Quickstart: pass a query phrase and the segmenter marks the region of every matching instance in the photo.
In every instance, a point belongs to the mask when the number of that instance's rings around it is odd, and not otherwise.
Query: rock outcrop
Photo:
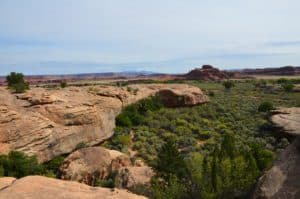
[[[116,174],[115,178],[116,184],[115,186],[121,188],[130,188],[136,185],[141,184],[148,184],[153,176],[153,172],[151,168],[147,166],[134,166],[128,156],[122,153],[117,151],[111,150],[101,147],[90,147],[86,148],[80,149],[72,153],[65,159],[60,168],[61,178],[65,180],[71,180],[81,182],[90,185],[94,185],[99,180],[106,180],[112,173]]]
[[[184,78],[194,80],[220,80],[227,79],[233,76],[235,74],[226,71],[222,71],[209,65],[203,65],[202,68],[196,68],[183,76]]]
[[[124,167],[118,170],[118,172],[116,176],[117,187],[122,188],[131,189],[136,187],[140,185],[149,186],[150,186],[150,182],[152,177],[154,174],[154,173],[151,167],[147,166],[126,166],[128,167]]]
[[[112,170],[112,161],[114,167],[125,166],[131,165],[131,160],[120,152],[106,149],[102,147],[89,147],[87,148],[80,149],[72,153],[65,159],[60,168],[61,178],[65,180],[69,180],[81,182],[90,185],[94,185],[96,179],[105,179],[111,174]]]
[[[79,143],[84,143],[90,146],[98,144],[112,136],[115,125],[115,118],[121,111],[124,106],[135,102],[141,99],[157,93],[161,90],[168,90],[173,93],[177,93],[174,97],[184,96],[187,100],[186,105],[195,105],[207,102],[208,98],[204,95],[200,89],[192,86],[181,84],[143,84],[139,85],[131,85],[129,90],[125,87],[116,87],[107,85],[88,87],[69,87],[62,89],[33,88],[24,94],[13,95],[5,87],[0,87],[0,153],[6,153],[12,150],[16,150],[24,152],[30,155],[37,155],[39,161],[44,162],[50,160],[56,156],[69,153],[73,151]],[[183,100],[179,105],[185,105]]]
[[[274,199],[295,199],[300,198],[300,132],[300,108],[287,108],[274,112],[275,115],[272,116],[271,121],[277,126],[283,129],[284,132],[296,136],[295,140],[280,154],[278,156],[272,168],[265,173],[259,180],[253,198]]]
[[[273,110],[273,115],[271,118],[272,123],[282,129],[284,132],[294,136],[300,136],[300,108],[284,108],[286,109],[282,109],[274,111]]]
[[[5,187],[0,189],[0,198],[7,199],[54,199],[64,199],[68,198],[77,199],[134,199],[146,199],[145,197],[133,194],[125,190],[116,189],[112,189],[97,187],[91,187],[87,185],[76,182],[65,181],[39,176],[29,176],[17,180],[15,179],[0,178],[0,186],[4,183],[10,182]]]

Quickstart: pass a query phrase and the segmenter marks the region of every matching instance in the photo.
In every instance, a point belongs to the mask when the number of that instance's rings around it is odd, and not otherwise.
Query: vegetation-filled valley
[[[284,89],[282,82],[286,85],[286,80],[280,80],[267,82],[263,80],[257,81],[252,80],[236,82],[230,82],[231,87],[224,83],[191,81],[187,83],[198,86],[210,96],[210,102],[201,106],[171,109],[162,106],[157,97],[141,101],[124,109],[122,113],[116,118],[117,126],[114,137],[103,145],[132,155],[134,159],[141,159],[145,161],[155,169],[156,175],[152,180],[151,191],[144,189],[133,190],[140,194],[145,194],[153,198],[243,198],[248,197],[255,183],[264,170],[269,169],[277,153],[289,145],[289,140],[278,132],[268,120],[269,112],[276,107],[285,107],[300,106],[300,93]]]

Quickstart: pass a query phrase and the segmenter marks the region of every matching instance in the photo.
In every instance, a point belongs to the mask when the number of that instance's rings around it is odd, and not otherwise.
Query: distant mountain
[[[285,67],[274,68],[270,68],[252,69],[243,69],[238,71],[234,71],[240,73],[243,75],[278,75],[276,76],[285,75],[291,75],[289,76],[296,75],[300,75],[300,67],[288,66],[283,66]]]

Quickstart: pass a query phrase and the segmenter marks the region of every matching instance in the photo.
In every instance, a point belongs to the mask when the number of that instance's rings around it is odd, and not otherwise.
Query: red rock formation
[[[276,75],[280,76],[281,75],[299,75],[300,73],[300,67],[286,66],[285,67],[275,68],[271,68],[253,69],[246,69],[241,71],[240,73],[244,75]]]
[[[194,80],[218,80],[227,79],[233,76],[233,73],[222,71],[210,65],[203,65],[202,68],[196,68],[183,76],[184,78]]]

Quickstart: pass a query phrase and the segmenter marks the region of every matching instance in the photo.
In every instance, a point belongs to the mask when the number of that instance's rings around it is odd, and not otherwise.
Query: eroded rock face
[[[274,114],[271,118],[271,121],[277,126],[283,129],[284,132],[292,135],[299,136],[300,136],[300,108],[284,108],[286,109],[282,109],[275,111],[274,110]]]
[[[8,186],[6,188],[0,189],[0,198],[11,199],[54,199],[64,199],[68,198],[77,199],[132,199],[145,199],[145,197],[136,195],[129,192],[125,190],[116,189],[112,189],[97,187],[91,187],[87,185],[76,182],[65,181],[39,176],[29,176],[16,180]],[[7,180],[6,178],[0,178],[0,185]]]
[[[273,167],[269,170],[260,178],[255,191],[253,198],[280,199],[296,199],[300,198],[300,134],[299,127],[300,121],[300,108],[289,108],[276,111],[277,114],[273,115],[271,119],[274,124],[283,129],[286,133],[291,134],[296,136],[296,138],[282,153],[278,155]]]
[[[134,166],[128,156],[120,152],[114,150],[110,150],[102,147],[90,147],[75,151],[66,158],[60,168],[61,178],[65,180],[71,180],[81,182],[90,185],[95,185],[97,179],[106,180],[114,171],[116,174],[116,187],[123,188],[129,188],[139,184],[148,184],[153,176],[153,172],[151,168],[147,166]]]
[[[90,185],[94,185],[97,178],[101,179],[105,179],[109,176],[112,171],[112,164],[115,170],[116,168],[131,165],[130,159],[126,156],[119,152],[106,149],[102,147],[89,147],[87,148],[80,149],[70,154],[64,161],[60,168],[61,175],[61,179],[81,182]]]
[[[64,89],[55,89],[33,88],[26,93],[17,95],[11,94],[5,87],[0,87],[0,153],[7,153],[12,150],[16,150],[24,152],[30,155],[37,155],[39,161],[44,162],[50,160],[56,156],[69,153],[73,151],[79,143],[85,143],[90,146],[98,144],[112,136],[115,125],[115,118],[121,111],[124,106],[135,102],[141,99],[157,93],[161,90],[168,90],[173,93],[178,94],[173,97],[184,96],[189,100],[186,101],[187,105],[195,105],[207,102],[208,99],[199,88],[181,84],[145,84],[141,85],[130,85],[132,92],[124,87],[105,86],[83,87],[68,87]],[[185,105],[184,102],[177,105]]]
[[[206,101],[207,99],[207,97],[202,94],[200,94],[199,95],[198,90],[195,86],[194,88],[187,89],[183,88],[179,90],[173,89],[161,89],[158,93],[161,99],[163,104],[168,107],[178,107],[189,106],[193,106],[198,103],[196,102],[202,101]]]
[[[116,177],[116,182],[117,182],[116,186],[120,188],[125,188],[130,189],[135,187],[139,185],[143,185],[150,186],[150,182],[152,177],[154,174],[154,173],[151,167],[147,166],[133,166],[131,167],[125,167],[118,170],[118,173]]]

